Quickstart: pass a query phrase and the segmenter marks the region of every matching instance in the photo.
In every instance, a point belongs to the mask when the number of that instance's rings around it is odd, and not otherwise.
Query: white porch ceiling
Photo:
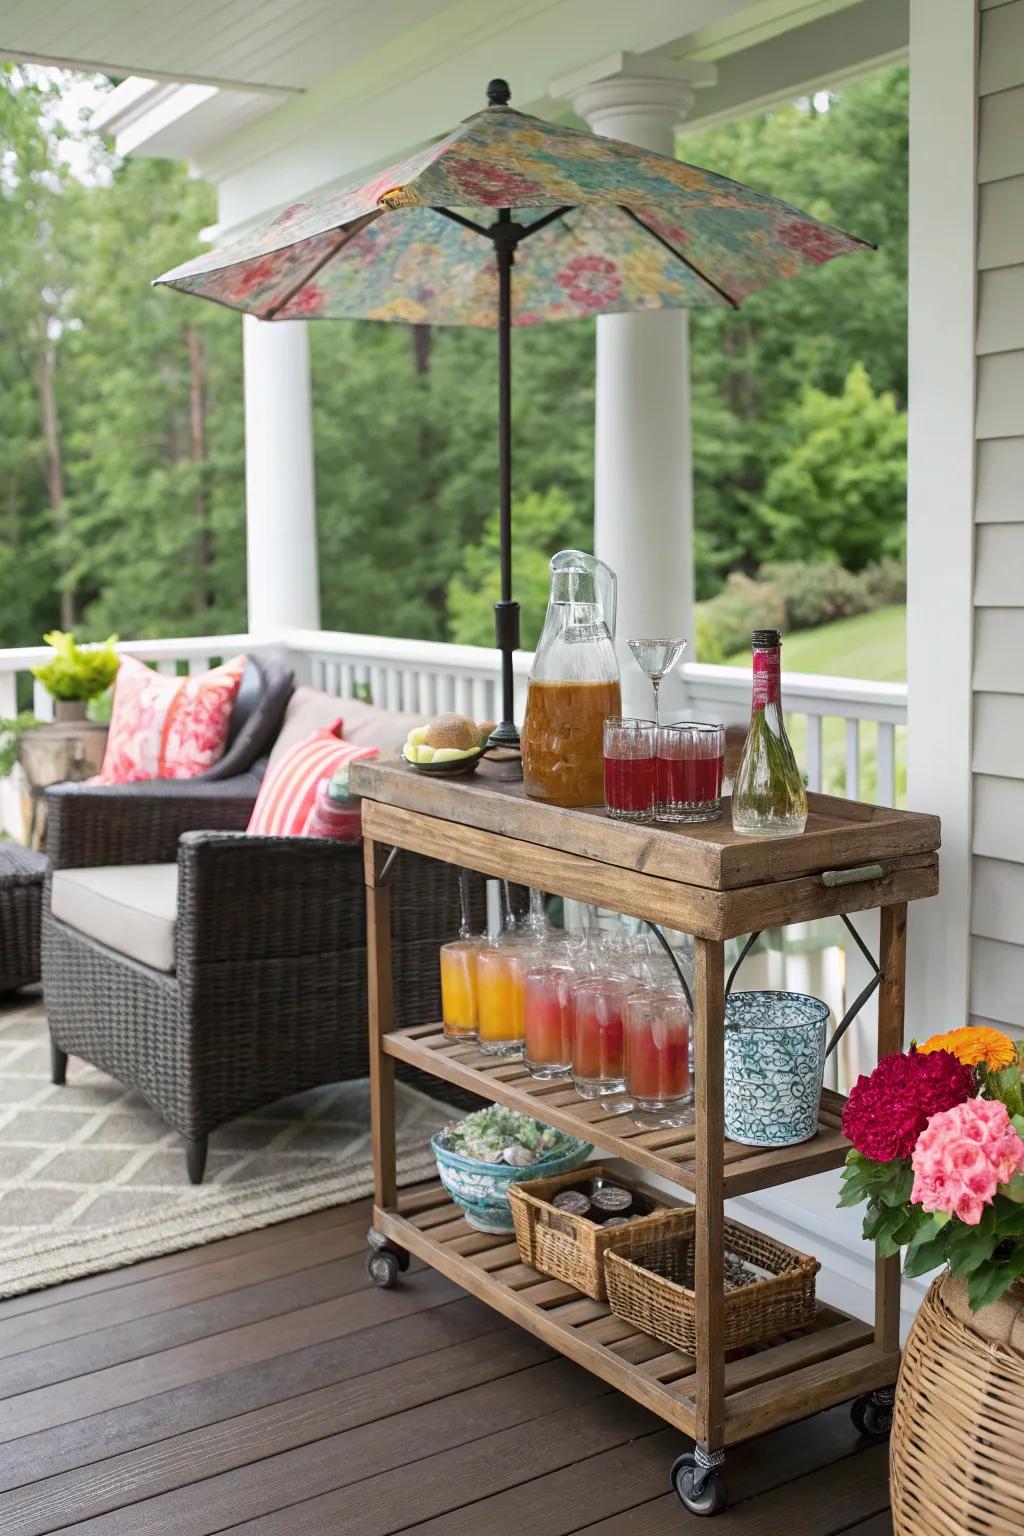
[[[164,0],[0,0],[0,56],[110,74],[238,88],[280,96],[304,89],[331,71],[352,64],[399,32],[410,30],[449,4],[451,0],[220,0],[183,0],[177,5]]]

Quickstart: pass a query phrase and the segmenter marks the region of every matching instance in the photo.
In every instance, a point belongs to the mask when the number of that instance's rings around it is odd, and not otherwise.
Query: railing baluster
[[[860,785],[860,752],[859,731],[860,721],[855,718],[846,719],[845,742],[845,786],[846,798],[859,799]]]
[[[822,716],[818,714],[807,714],[806,752],[808,786],[812,791],[820,792],[822,788]]]
[[[33,712],[38,720],[45,723],[51,722],[54,717],[54,701],[43,685],[37,680],[33,681]]]
[[[13,718],[17,713],[17,673],[13,671],[0,673],[0,719],[6,719]]]
[[[472,717],[476,723],[480,723],[490,718],[488,710],[488,694],[487,679],[481,676],[475,676],[472,680]]]
[[[876,749],[877,771],[877,802],[882,805],[891,806],[895,804],[896,794],[896,747],[895,726],[881,721],[877,728],[877,745]]]

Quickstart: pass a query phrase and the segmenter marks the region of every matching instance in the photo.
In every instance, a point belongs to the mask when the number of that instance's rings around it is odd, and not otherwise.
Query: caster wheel
[[[851,1406],[851,1419],[858,1433],[867,1438],[882,1440],[891,1432],[893,1420],[893,1406],[891,1402],[878,1401],[874,1393],[869,1393],[857,1398]]]
[[[387,1250],[371,1251],[366,1258],[366,1266],[368,1277],[373,1284],[381,1288],[391,1288],[396,1284],[402,1267],[396,1254]]]
[[[684,1507],[697,1516],[710,1516],[720,1512],[726,1507],[727,1497],[724,1481],[717,1471],[711,1470],[704,1473],[704,1481],[699,1493],[694,1493],[694,1486],[698,1475],[696,1459],[694,1453],[684,1453],[675,1462],[671,1471],[672,1486]]]

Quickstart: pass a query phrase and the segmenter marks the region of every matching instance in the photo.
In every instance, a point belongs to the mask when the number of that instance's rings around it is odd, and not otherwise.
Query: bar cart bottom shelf
[[[412,1253],[469,1293],[695,1439],[696,1361],[617,1318],[608,1307],[522,1263],[513,1235],[487,1235],[471,1228],[438,1182],[399,1199],[398,1210],[375,1209],[367,1268],[376,1284],[393,1284]],[[712,1514],[724,1506],[724,1490],[718,1470],[724,1448],[855,1397],[854,1422],[863,1433],[884,1434],[887,1393],[898,1373],[900,1354],[877,1347],[871,1326],[819,1302],[814,1323],[807,1329],[770,1339],[727,1358],[725,1369],[725,1410],[723,1445],[684,1453],[672,1468],[672,1486],[692,1512]]]

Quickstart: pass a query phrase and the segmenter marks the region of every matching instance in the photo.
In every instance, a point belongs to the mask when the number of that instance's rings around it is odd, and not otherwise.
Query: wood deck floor
[[[666,1491],[669,1463],[685,1444],[673,1430],[429,1271],[416,1266],[392,1292],[370,1288],[363,1272],[369,1204],[363,1203],[0,1303],[0,1528],[1,1536],[86,1536],[390,1536],[671,1536],[704,1528]],[[840,1407],[731,1451],[726,1469],[731,1506],[707,1528],[719,1536],[890,1536],[885,1446],[864,1446]]]

